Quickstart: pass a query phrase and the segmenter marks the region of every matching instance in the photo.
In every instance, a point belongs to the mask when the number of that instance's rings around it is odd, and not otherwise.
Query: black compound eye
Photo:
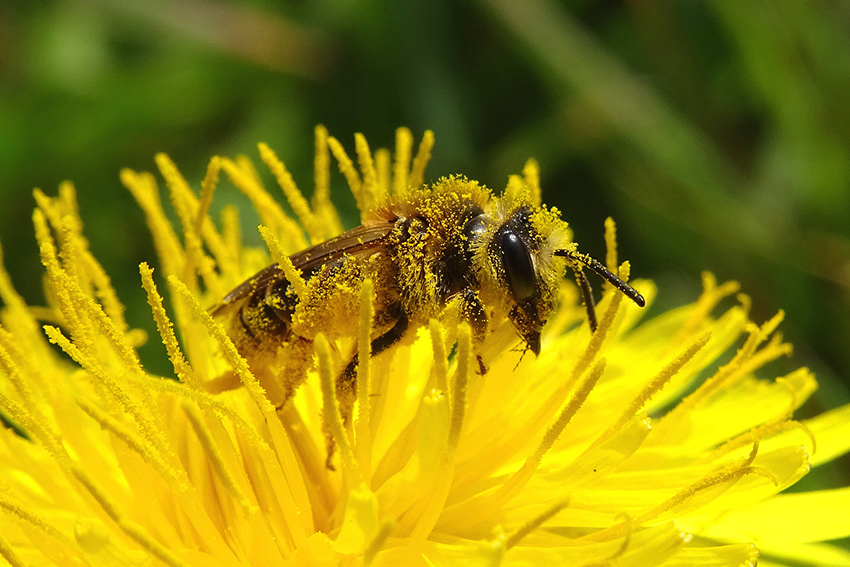
[[[464,234],[469,241],[473,241],[476,240],[486,232],[487,226],[485,214],[481,213],[467,221],[464,227]]]
[[[500,241],[507,283],[516,302],[521,302],[532,297],[535,289],[535,275],[531,257],[528,248],[518,235],[509,229],[501,233]]]

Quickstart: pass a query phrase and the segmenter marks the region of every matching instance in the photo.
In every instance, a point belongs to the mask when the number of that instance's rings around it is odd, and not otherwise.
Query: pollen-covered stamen
[[[569,377],[564,384],[563,391],[567,392],[571,389],[599,352],[612,326],[623,296],[620,294],[614,294],[599,323],[597,330],[591,336],[587,347],[577,361]],[[628,263],[625,261],[621,269],[628,270]]]
[[[202,234],[204,223],[209,220],[209,209],[211,205],[213,196],[218,180],[221,167],[221,158],[215,155],[210,161],[204,178],[202,182],[201,196],[195,217],[195,233]]]
[[[323,333],[319,333],[316,337],[314,344],[318,362],[318,372],[320,381],[323,404],[322,409],[325,426],[330,431],[335,446],[339,448],[344,474],[350,488],[355,488],[361,484],[360,472],[340,415],[339,405],[336,397],[330,346]]]
[[[291,259],[283,252],[277,239],[267,227],[260,225],[258,228],[260,234],[270,251],[273,259],[285,276],[287,280],[292,286],[297,298],[303,302],[307,295],[307,286],[305,281],[302,276],[302,272],[294,266]]]
[[[601,436],[593,444],[598,444],[627,424],[647,402],[669,382],[683,366],[693,358],[709,341],[711,334],[707,333],[700,337],[683,352],[667,365],[648,383],[644,387],[638,395],[629,405],[618,420]]]
[[[472,349],[471,330],[469,324],[463,323],[458,327],[458,345],[457,364],[451,390],[451,423],[449,433],[449,441],[448,448],[449,454],[453,454],[459,441],[463,424],[466,408],[466,400],[467,388],[470,372],[471,353]]]
[[[429,328],[434,356],[434,360],[432,370],[434,381],[433,388],[441,392],[448,392],[448,357],[445,346],[445,342],[440,323],[435,319],[431,319],[429,323]]]
[[[634,523],[641,525],[651,520],[662,518],[664,513],[684,505],[701,493],[715,487],[729,487],[745,475],[754,474],[761,476],[771,481],[776,486],[780,485],[778,478],[768,470],[757,466],[751,466],[758,453],[759,443],[757,439],[753,444],[753,448],[748,457],[737,463],[733,463],[717,472],[709,474],[678,492],[677,494],[636,518]]]
[[[574,416],[584,403],[602,375],[605,368],[605,359],[600,359],[585,379],[573,393],[556,418],[548,428],[533,454],[526,458],[521,467],[514,473],[495,492],[486,494],[474,499],[474,505],[467,508],[475,508],[475,517],[481,520],[489,519],[501,509],[523,489],[531,479],[546,454],[551,448]],[[442,519],[446,522],[454,521],[458,522],[463,520],[453,514]],[[476,521],[472,517],[468,517],[463,521],[468,525],[474,525]]]
[[[393,165],[393,181],[392,194],[398,197],[402,197],[406,195],[408,190],[409,170],[412,157],[412,150],[414,139],[412,134],[408,128],[399,128],[396,130],[395,147],[395,161]]]
[[[163,306],[162,297],[158,292],[153,279],[153,270],[145,263],[141,263],[140,268],[143,288],[145,289],[158,331],[166,348],[169,358],[180,381],[194,388],[199,388],[200,384],[191,366],[186,359],[184,355],[174,332],[173,326]]]
[[[262,224],[270,228],[282,241],[289,245],[291,250],[299,250],[307,247],[307,242],[301,229],[295,221],[284,212],[282,208],[260,184],[255,180],[251,174],[243,169],[238,163],[228,159],[222,159],[222,168],[236,187],[246,195],[252,202],[260,217]]]
[[[313,245],[323,241],[323,231],[318,220],[284,164],[267,144],[261,143],[258,146],[261,157],[272,172],[285,195],[292,210],[298,218],[301,225],[308,234]]]
[[[416,189],[420,187],[423,183],[424,177],[424,171],[431,156],[431,152],[434,145],[434,133],[430,130],[426,130],[423,135],[417,154],[413,161],[410,175],[407,182],[408,187]]]
[[[385,199],[386,195],[378,180],[378,175],[376,165],[368,144],[365,138],[360,132],[355,135],[355,144],[358,161],[362,174],[363,184],[362,189],[368,204],[368,210],[374,209],[377,204]]]
[[[665,416],[664,421],[672,421],[684,412],[689,411],[708,400],[713,394],[744,376],[748,373],[781,356],[791,353],[791,345],[781,342],[781,336],[775,335],[761,350],[757,350],[759,345],[772,333],[781,320],[784,313],[780,312],[761,327],[753,324],[747,327],[750,335],[744,345],[730,362],[721,367],[713,376],[701,384],[699,388],[683,400]]]
[[[176,166],[167,155],[161,153],[156,155],[156,161],[170,191],[172,203],[180,220],[184,236],[186,262],[183,267],[182,279],[192,290],[196,284],[195,275],[196,270],[201,277],[207,289],[219,297],[225,292],[213,268],[214,262],[205,252],[201,236],[196,229],[196,220],[199,207],[198,200]]]
[[[395,527],[395,522],[391,519],[387,519],[381,523],[381,526],[371,541],[370,541],[363,554],[363,565],[367,567],[371,564],[377,554],[383,547],[392,533]]]
[[[504,548],[508,550],[514,547],[524,538],[529,534],[566,507],[569,503],[569,499],[564,499],[554,504],[541,514],[533,518],[516,530],[504,538]]]
[[[471,371],[472,357],[472,347],[471,328],[466,322],[458,326],[457,361],[454,378],[450,387],[450,418],[447,444],[432,481],[433,485],[405,515],[398,529],[402,531],[410,530],[410,537],[417,539],[424,539],[428,537],[441,518],[453,484],[457,449],[466,416],[467,389]],[[439,398],[439,392],[433,392],[435,398]]]
[[[332,136],[328,136],[328,145],[332,153],[337,161],[340,172],[344,175],[361,213],[361,219],[368,210],[362,188],[362,182],[359,174],[352,161],[339,141]]]
[[[218,446],[214,437],[198,408],[184,401],[182,408],[190,423],[210,467],[216,474],[224,488],[240,506],[246,515],[252,515],[257,513],[259,509],[247,496],[241,487],[228,466],[226,458]]]
[[[355,454],[363,480],[367,486],[371,484],[372,439],[370,426],[371,414],[370,392],[371,388],[371,335],[374,316],[374,304],[373,300],[374,288],[372,281],[366,278],[361,286],[360,303],[360,318],[358,328],[358,356],[356,393],[358,408],[358,413],[354,422],[355,440]]]
[[[612,272],[616,270],[618,265],[618,252],[616,236],[616,224],[611,217],[607,217],[604,224],[605,228],[604,237],[606,245],[606,252],[605,265]],[[613,285],[609,281],[609,285]]]
[[[330,155],[328,145],[328,132],[324,126],[318,125],[315,129],[315,154],[314,167],[315,187],[312,202],[314,212],[322,220],[322,226],[326,238],[331,238],[342,233],[343,229],[336,209],[330,199]]]
[[[246,361],[239,354],[233,342],[223,329],[200,304],[196,296],[176,277],[172,275],[168,279],[169,283],[189,304],[195,314],[203,323],[211,337],[218,343],[226,359],[250,394],[253,400],[266,415],[274,415],[274,408],[256,378],[250,370]]]

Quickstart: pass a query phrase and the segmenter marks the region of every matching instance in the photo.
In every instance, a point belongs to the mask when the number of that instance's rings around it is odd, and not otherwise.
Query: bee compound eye
[[[529,299],[534,294],[535,286],[535,275],[531,256],[527,246],[517,234],[509,230],[501,233],[500,242],[507,282],[515,301],[519,302]]]
[[[475,216],[468,221],[466,223],[464,227],[464,234],[469,241],[477,240],[479,237],[486,233],[487,229],[487,224],[485,215],[483,213]]]

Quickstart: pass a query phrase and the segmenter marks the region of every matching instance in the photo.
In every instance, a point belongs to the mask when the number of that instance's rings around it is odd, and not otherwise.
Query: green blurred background
[[[782,328],[797,349],[793,361],[776,362],[768,371],[778,375],[802,363],[814,368],[822,385],[806,414],[849,402],[850,356],[850,3],[783,0],[699,2],[507,0],[452,1],[351,0],[222,2],[210,0],[3,0],[0,4],[0,234],[9,270],[22,294],[33,304],[42,304],[41,269],[31,227],[32,187],[53,193],[64,178],[76,183],[87,236],[129,307],[130,323],[153,330],[136,266],[156,257],[140,211],[117,177],[121,167],[152,171],[155,152],[167,151],[197,188],[211,154],[256,156],[256,142],[267,141],[286,162],[305,191],[312,189],[313,126],[321,122],[353,152],[353,132],[364,132],[373,147],[392,145],[396,126],[410,126],[418,140],[425,128],[434,129],[437,141],[428,179],[461,172],[497,189],[533,155],[540,161],[545,201],[562,209],[584,251],[603,258],[603,220],[610,215],[618,220],[622,256],[631,259],[634,276],[654,278],[661,288],[656,310],[692,301],[699,293],[701,270],[712,270],[720,280],[737,279],[753,300],[753,318],[761,322],[783,307],[788,314]],[[806,481],[827,486],[848,482],[846,460]],[[156,372],[170,372],[162,350],[153,341],[141,351],[146,365]],[[248,203],[224,181],[215,202]],[[245,214],[245,233],[256,242],[255,220]],[[333,177],[337,197],[344,194],[342,176]]]

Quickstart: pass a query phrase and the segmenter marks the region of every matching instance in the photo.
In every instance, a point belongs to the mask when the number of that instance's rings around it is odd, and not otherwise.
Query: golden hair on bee
[[[490,331],[508,321],[527,350],[539,354],[541,331],[554,309],[566,267],[574,272],[586,306],[591,332],[597,328],[593,298],[583,267],[593,270],[642,307],[643,297],[599,262],[578,252],[570,230],[557,211],[536,203],[531,191],[513,178],[504,194],[498,197],[478,182],[452,175],[383,199],[371,198],[375,206],[363,216],[362,225],[290,256],[289,260],[307,282],[298,294],[276,263],[265,268],[228,293],[212,313],[225,323],[227,332],[274,404],[281,408],[313,368],[313,342],[319,333],[344,346],[340,352],[346,362],[336,382],[337,395],[344,420],[350,416],[355,400],[355,384],[358,355],[356,348],[359,290],[368,277],[374,284],[374,315],[372,323],[371,356],[377,356],[399,342],[413,340],[417,330],[436,318],[449,326],[463,320],[470,325],[480,373],[487,372],[481,352]]]

